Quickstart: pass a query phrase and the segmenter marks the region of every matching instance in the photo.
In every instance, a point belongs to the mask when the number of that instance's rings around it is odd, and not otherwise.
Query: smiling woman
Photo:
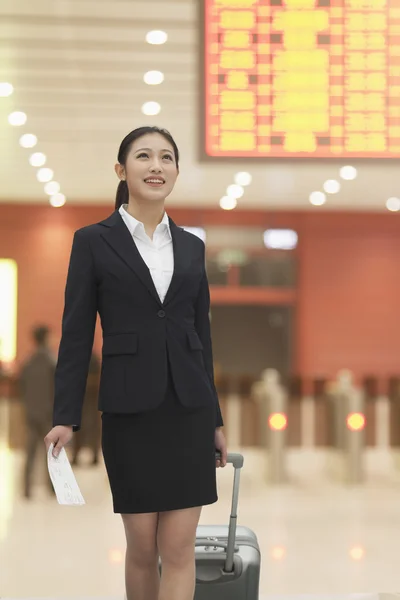
[[[73,243],[66,288],[62,333],[56,376],[53,428],[46,437],[47,447],[53,442],[55,456],[80,426],[84,393],[93,341],[97,311],[100,315],[103,337],[102,366],[98,407],[102,412],[102,448],[113,499],[114,512],[121,514],[127,538],[126,572],[127,599],[162,597],[166,600],[192,600],[195,580],[194,545],[201,507],[217,502],[216,467],[226,465],[227,449],[222,427],[223,422],[214,381],[212,349],[209,318],[210,298],[205,262],[205,242],[175,224],[165,211],[165,200],[173,189],[179,173],[179,152],[173,138],[165,129],[142,127],[131,132],[122,142],[115,168],[119,181],[114,211],[108,219],[76,231]],[[158,573],[158,558],[162,560],[162,578]],[[215,450],[222,452],[216,460]]]
[[[163,188],[162,197],[166,198],[171,192],[179,172],[179,150],[170,133],[164,129],[149,126],[139,128],[129,133],[121,143],[118,154],[118,162],[115,169],[120,181],[117,191],[115,206],[117,210],[122,204],[128,204],[130,195],[134,201],[139,202],[143,192],[138,185],[138,175],[143,174],[142,180],[154,178],[155,173],[149,171],[149,165],[154,170],[153,159],[159,160],[168,173],[168,186],[163,174],[163,180],[161,185],[158,181],[154,186]]]

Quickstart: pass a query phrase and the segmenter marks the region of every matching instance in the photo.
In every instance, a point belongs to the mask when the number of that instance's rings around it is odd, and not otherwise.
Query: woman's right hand
[[[73,426],[66,426],[60,425],[54,427],[46,436],[44,439],[46,447],[47,452],[51,444],[55,445],[52,453],[54,457],[58,457],[61,450],[64,446],[70,442],[73,436]]]

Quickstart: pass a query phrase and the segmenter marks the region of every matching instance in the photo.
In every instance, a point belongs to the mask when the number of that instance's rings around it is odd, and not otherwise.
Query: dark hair
[[[43,325],[34,328],[32,334],[34,340],[37,344],[38,345],[44,345],[47,341],[49,333],[49,329],[47,326]]]
[[[176,166],[179,170],[179,150],[171,134],[165,129],[154,126],[143,126],[132,131],[125,137],[121,143],[118,154],[118,161],[120,164],[125,166],[128,154],[134,141],[148,134],[161,134],[171,145],[174,151]],[[118,186],[116,195],[115,206],[115,210],[119,209],[121,205],[129,203],[129,192],[127,182],[121,180]]]

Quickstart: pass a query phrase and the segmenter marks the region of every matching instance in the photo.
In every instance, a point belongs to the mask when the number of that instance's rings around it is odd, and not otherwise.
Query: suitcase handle
[[[225,572],[232,572],[233,570],[236,537],[237,517],[237,510],[239,494],[240,476],[240,471],[244,463],[244,459],[243,455],[236,453],[228,453],[227,462],[232,464],[234,468],[234,477],[232,499],[231,510],[229,522],[228,537],[226,548],[226,557],[224,569]],[[221,454],[218,450],[216,453],[216,458],[220,460]]]
[[[233,465],[235,469],[239,469],[243,467],[244,459],[243,455],[236,453],[228,453],[227,458],[227,462],[232,464]],[[221,458],[221,453],[218,451],[216,451],[216,458],[219,459]]]
[[[211,540],[207,538],[197,538],[195,544],[196,547],[216,547],[221,548],[225,550],[227,550],[227,543],[215,540]],[[234,552],[238,552],[240,550],[239,549],[236,545],[234,548]]]

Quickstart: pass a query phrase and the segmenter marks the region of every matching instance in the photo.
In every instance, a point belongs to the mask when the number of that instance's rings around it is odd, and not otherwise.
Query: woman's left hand
[[[225,467],[227,463],[227,446],[225,437],[222,428],[216,428],[215,433],[215,447],[221,454],[221,459],[217,459],[216,464],[217,468],[220,467]]]

